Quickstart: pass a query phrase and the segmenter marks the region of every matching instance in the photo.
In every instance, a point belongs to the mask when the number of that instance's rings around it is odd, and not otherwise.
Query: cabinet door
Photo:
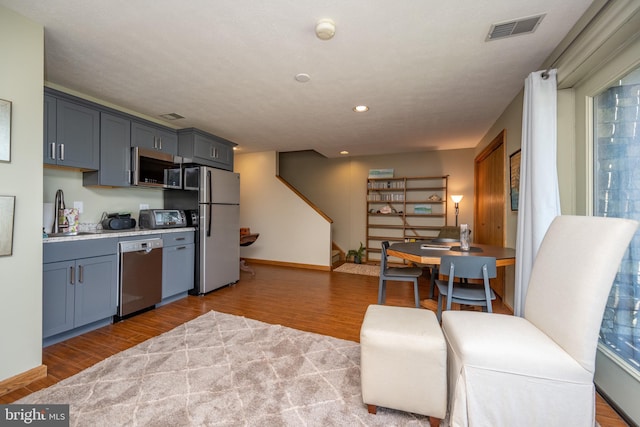
[[[106,113],[101,113],[100,132],[100,159],[99,184],[121,187],[125,187],[130,186],[131,156],[131,121],[123,118]]]
[[[43,264],[43,338],[44,338],[69,330],[73,328],[74,299],[74,286],[71,282],[72,276],[72,269],[76,269],[73,261],[58,262]]]
[[[231,171],[233,170],[233,148],[225,143],[217,141],[215,141],[213,146],[214,150],[215,160],[223,169]]]
[[[233,151],[232,147],[214,139],[207,138],[197,134],[194,137],[194,146],[193,153],[194,157],[202,161],[206,164],[215,167],[227,170],[233,170]]]
[[[137,122],[133,121],[131,125],[131,147],[137,146],[152,149],[170,154],[177,155],[177,133],[169,130],[165,130]]]
[[[156,149],[157,145],[157,137],[156,132],[154,128],[134,121],[132,121],[131,126],[131,147],[140,147],[152,149]]]
[[[194,265],[195,248],[194,243],[189,244],[163,247],[162,297],[163,299],[194,288]]]
[[[66,100],[56,99],[56,124],[57,164],[67,166],[95,170],[99,169],[99,125],[100,119],[98,111]]]
[[[56,98],[49,95],[44,95],[44,125],[43,129],[44,133],[43,149],[44,147],[43,156],[43,162],[46,164],[56,164],[57,156],[56,141],[57,143],[56,130]]]
[[[159,129],[158,132],[158,136],[160,144],[160,150],[169,154],[177,155],[178,149],[178,139],[176,131],[166,130]]]
[[[76,279],[74,309],[75,307],[74,326],[76,327],[107,318],[116,314],[116,298],[117,285],[115,281],[117,276],[116,265],[116,254],[76,260]]]

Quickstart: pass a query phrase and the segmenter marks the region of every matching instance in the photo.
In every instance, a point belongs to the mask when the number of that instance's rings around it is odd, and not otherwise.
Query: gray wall
[[[279,153],[279,173],[334,221],[332,230],[334,242],[344,250],[358,248],[360,242],[366,242],[366,194],[369,169],[393,168],[395,177],[417,177],[449,175],[449,194],[461,194],[465,197],[460,204],[459,222],[473,224],[473,185],[474,149],[460,150],[428,151],[400,154],[373,156],[345,157],[328,159],[312,151]],[[448,223],[453,224],[455,220],[453,203],[448,199]]]

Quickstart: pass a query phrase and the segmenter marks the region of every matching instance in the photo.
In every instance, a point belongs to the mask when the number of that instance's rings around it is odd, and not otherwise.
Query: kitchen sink
[[[87,235],[93,235],[97,233],[93,232],[63,232],[61,233],[49,233],[48,232],[47,237],[69,237]]]

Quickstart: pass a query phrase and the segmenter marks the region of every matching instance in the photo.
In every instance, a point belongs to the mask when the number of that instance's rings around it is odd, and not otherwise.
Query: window
[[[594,98],[594,188],[593,201],[594,215],[600,216],[629,218],[640,220],[640,67],[625,76]],[[614,282],[607,304],[600,334],[600,342],[617,355],[623,364],[640,375],[640,233],[636,233]]]

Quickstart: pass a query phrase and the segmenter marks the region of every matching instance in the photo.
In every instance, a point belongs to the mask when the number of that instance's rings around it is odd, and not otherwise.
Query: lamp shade
[[[451,198],[453,202],[457,204],[458,203],[463,199],[463,195],[451,195]]]

